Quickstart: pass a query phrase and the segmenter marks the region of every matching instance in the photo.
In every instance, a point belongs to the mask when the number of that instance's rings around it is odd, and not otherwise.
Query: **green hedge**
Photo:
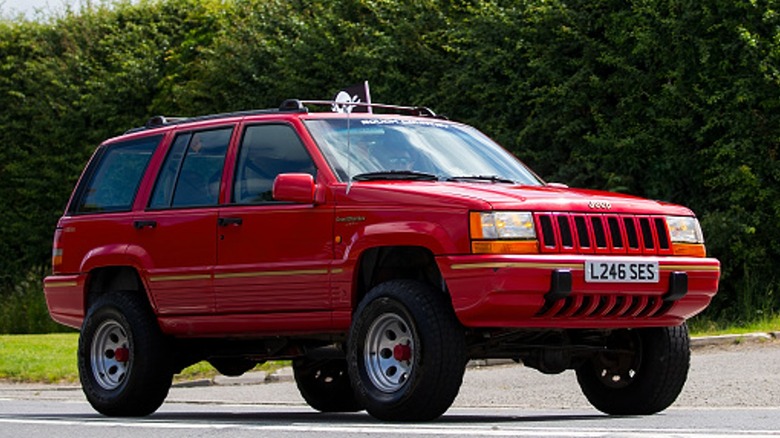
[[[369,79],[375,101],[426,105],[457,120],[473,124],[503,143],[548,180],[579,186],[625,192],[691,206],[702,220],[709,252],[723,263],[722,288],[708,314],[715,318],[748,321],[780,309],[774,265],[780,258],[780,211],[778,149],[780,138],[780,18],[775,1],[745,0],[674,1],[652,0],[616,1],[556,0],[499,1],[281,0],[164,0],[101,6],[54,16],[43,22],[0,20],[0,233],[0,294],[14,294],[30,272],[41,272],[48,263],[53,227],[86,160],[98,142],[144,122],[152,114],[188,115],[277,106],[285,98],[329,98],[342,86]]]

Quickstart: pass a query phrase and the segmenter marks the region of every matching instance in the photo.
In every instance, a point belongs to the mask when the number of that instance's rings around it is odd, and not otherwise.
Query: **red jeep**
[[[77,363],[84,392],[94,408],[105,415],[134,416],[152,414],[164,401],[175,372],[204,359],[225,375],[239,375],[270,359],[290,359],[301,395],[314,409],[333,412],[363,410],[383,420],[430,420],[444,413],[456,397],[468,359],[510,358],[548,374],[574,368],[583,393],[597,409],[610,414],[653,414],[671,405],[686,381],[690,355],[686,320],[704,309],[718,289],[719,261],[706,257],[699,223],[689,208],[622,195],[545,183],[509,153],[474,128],[440,118],[427,109],[373,105],[373,114],[310,112],[307,107],[323,103],[292,100],[275,109],[180,119],[157,118],[99,146],[86,168],[54,233],[53,274],[43,282],[50,313],[57,322],[81,329]]]

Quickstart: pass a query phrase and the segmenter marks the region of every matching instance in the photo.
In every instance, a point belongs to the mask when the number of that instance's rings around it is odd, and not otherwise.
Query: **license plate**
[[[606,260],[591,261],[589,260],[585,262],[585,281],[591,283],[658,283],[660,278],[658,261]]]

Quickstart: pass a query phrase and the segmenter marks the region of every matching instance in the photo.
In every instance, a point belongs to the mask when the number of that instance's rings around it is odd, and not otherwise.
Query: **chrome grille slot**
[[[654,238],[652,230],[650,226],[650,219],[645,217],[639,219],[640,225],[642,232],[642,236],[645,248],[651,250],[655,248]]]
[[[556,248],[556,241],[551,215],[545,215],[543,216],[539,216],[538,220],[542,234],[542,239],[543,247],[552,248]]]
[[[617,217],[608,217],[607,220],[611,238],[612,238],[612,244],[615,249],[624,248],[624,245],[622,231],[619,225],[619,221]]]
[[[574,247],[572,231],[569,221],[568,215],[558,215],[557,220],[561,238],[561,243],[564,248],[572,248]]]
[[[593,227],[594,234],[597,248],[607,248],[606,235],[603,222],[601,216],[591,216],[591,223]]]
[[[656,217],[654,220],[655,232],[658,237],[659,247],[663,249],[664,248],[670,248],[669,239],[667,232],[666,224],[663,218]]]
[[[635,250],[639,250],[639,246],[638,235],[634,219],[630,217],[624,217],[624,224],[629,244],[629,248]]]
[[[574,216],[575,224],[575,229],[578,236],[578,243],[581,248],[591,248],[591,242],[586,221],[585,216]]]

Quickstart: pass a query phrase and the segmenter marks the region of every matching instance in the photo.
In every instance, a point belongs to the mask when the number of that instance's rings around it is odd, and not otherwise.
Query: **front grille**
[[[672,303],[663,301],[662,297],[658,296],[608,295],[572,295],[562,299],[548,302],[537,312],[536,317],[555,318],[586,318],[590,317],[605,318],[651,318],[664,316],[671,307]]]
[[[636,215],[580,214],[574,213],[535,213],[535,222],[540,238],[541,251],[547,253],[649,255],[670,255],[672,251],[665,218],[661,216]]]

